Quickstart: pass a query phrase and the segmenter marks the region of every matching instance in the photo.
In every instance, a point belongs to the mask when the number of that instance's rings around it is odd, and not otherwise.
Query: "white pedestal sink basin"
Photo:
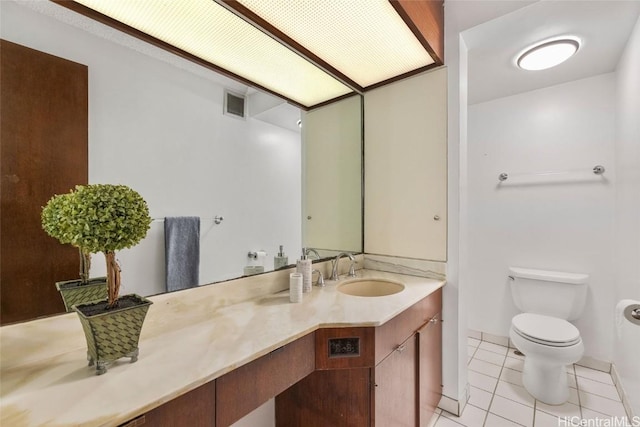
[[[346,282],[338,286],[337,289],[340,292],[348,295],[364,297],[376,297],[392,295],[401,292],[405,287],[403,284],[386,280],[378,279],[359,279]]]

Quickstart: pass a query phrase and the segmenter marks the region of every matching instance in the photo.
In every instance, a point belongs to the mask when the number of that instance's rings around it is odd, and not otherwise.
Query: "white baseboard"
[[[614,364],[611,364],[611,375],[618,393],[621,397],[624,408],[628,419],[632,420],[636,417],[640,417],[640,414],[634,414],[633,409],[631,405],[627,394],[626,394],[616,368]]]
[[[468,401],[470,396],[470,386],[468,382],[463,391],[462,400],[457,400],[444,395],[442,395],[441,399],[437,407],[452,414],[457,416],[461,416]]]

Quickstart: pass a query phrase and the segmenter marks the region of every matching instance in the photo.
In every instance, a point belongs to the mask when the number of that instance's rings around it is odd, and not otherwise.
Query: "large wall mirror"
[[[165,291],[164,218],[172,216],[197,216],[201,219],[200,242],[200,284],[207,284],[244,276],[246,266],[263,265],[265,271],[272,271],[278,248],[282,245],[291,265],[299,258],[302,247],[312,247],[324,258],[338,251],[362,252],[362,96],[355,95],[310,111],[302,111],[280,99],[227,78],[49,2],[29,2],[25,4],[3,1],[0,37],[18,44],[88,66],[89,86],[89,183],[126,184],[140,192],[147,201],[154,220],[147,236],[137,247],[117,253],[123,272],[123,293],[157,294]],[[245,96],[247,115],[243,118],[223,113],[225,90]],[[103,256],[94,256],[92,277],[104,274]],[[267,256],[252,259],[248,253],[265,251]],[[74,278],[56,277],[53,281]]]

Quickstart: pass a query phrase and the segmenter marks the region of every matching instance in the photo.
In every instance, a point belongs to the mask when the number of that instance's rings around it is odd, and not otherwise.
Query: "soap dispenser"
[[[311,292],[312,288],[312,261],[307,257],[306,252],[306,248],[302,248],[302,254],[301,259],[297,261],[296,267],[296,271],[302,274],[303,278],[303,293]]]
[[[274,270],[277,270],[282,268],[288,265],[288,258],[284,253],[283,249],[283,245],[279,245],[279,251],[275,257],[274,255]]]

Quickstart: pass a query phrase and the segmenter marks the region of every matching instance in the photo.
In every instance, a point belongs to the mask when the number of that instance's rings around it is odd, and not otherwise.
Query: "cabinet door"
[[[0,100],[0,160],[1,178],[0,201],[2,212],[0,219],[0,318],[2,324],[28,320],[65,311],[61,298],[53,283],[57,281],[70,280],[78,277],[78,251],[70,245],[63,245],[43,232],[40,215],[42,208],[53,195],[67,192],[76,185],[86,184],[88,180],[88,70],[87,66],[31,49],[5,40],[0,40],[0,85],[2,89]]]
[[[416,363],[416,341],[415,336],[411,336],[386,358],[375,368],[375,385],[374,389],[375,397],[375,426],[412,427],[416,425],[417,417],[416,378],[417,374]]]
[[[441,314],[435,316],[422,328],[417,332],[418,342],[418,376],[419,426],[427,426],[441,398],[442,392],[442,333]]]
[[[302,179],[303,246],[314,248],[362,252],[362,113],[361,96],[353,96],[340,101],[302,113],[302,154],[303,158]]]
[[[365,127],[365,225],[365,253],[442,261],[446,260],[447,227],[446,223],[447,195],[447,130],[446,69],[440,69],[411,77],[365,92]]]

